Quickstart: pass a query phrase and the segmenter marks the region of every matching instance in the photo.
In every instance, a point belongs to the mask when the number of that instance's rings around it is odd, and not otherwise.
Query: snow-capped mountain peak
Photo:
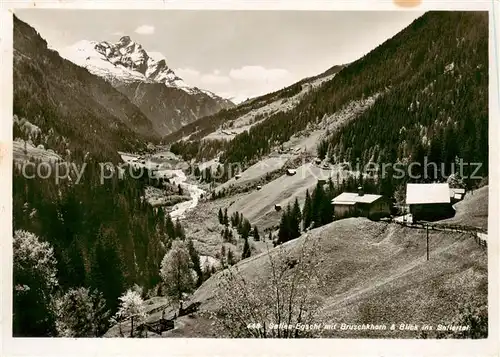
[[[179,77],[175,73],[168,65],[164,56],[157,52],[152,53],[155,58],[151,56],[143,49],[141,45],[135,42],[128,36],[122,36],[117,43],[112,43],[105,41],[100,42],[83,40],[59,51],[60,55],[76,64],[86,68],[92,73],[105,78],[113,83],[119,82],[128,83],[132,82],[163,83],[170,87],[176,87],[191,93],[195,88],[190,87]]]
[[[85,68],[91,73],[105,79],[123,94],[146,115],[153,125],[154,130],[161,135],[166,135],[201,117],[210,115],[222,109],[234,106],[232,102],[213,93],[187,84],[168,66],[165,56],[158,52],[148,52],[138,43],[134,41],[128,36],[123,36],[116,42],[104,41],[100,42],[84,40],[58,51],[61,56],[78,65]]]

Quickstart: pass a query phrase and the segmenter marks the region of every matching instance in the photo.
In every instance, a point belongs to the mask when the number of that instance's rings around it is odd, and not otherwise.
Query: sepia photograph
[[[490,12],[441,10],[369,11],[93,9],[29,7],[12,10],[12,206],[12,252],[11,302],[11,337],[80,338],[201,338],[481,340],[491,337],[488,303],[488,230],[489,187]]]

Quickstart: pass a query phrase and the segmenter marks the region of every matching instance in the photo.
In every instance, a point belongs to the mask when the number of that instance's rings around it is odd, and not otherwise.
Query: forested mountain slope
[[[158,138],[150,121],[129,99],[114,88],[107,82],[84,69],[60,57],[58,53],[47,48],[47,44],[34,29],[14,16],[14,113],[40,128],[43,135],[39,138],[31,138],[37,144],[42,144],[58,153],[66,155],[68,148],[72,159],[82,158],[88,151],[96,158],[107,160],[111,159],[118,160],[117,150],[132,150],[144,147],[147,140],[154,140]],[[20,133],[14,129],[15,135]]]
[[[127,173],[121,180],[116,176],[101,182],[101,169],[97,162],[86,162],[80,182],[75,184],[67,179],[58,184],[52,179],[44,179],[35,175],[36,168],[27,167],[26,174],[34,177],[28,180],[19,168],[13,167],[13,229],[33,233],[52,247],[55,260],[55,278],[58,283],[56,292],[58,297],[71,289],[83,287],[103,293],[104,307],[112,314],[116,312],[119,296],[136,283],[147,292],[160,281],[159,268],[161,260],[175,238],[185,236],[179,222],[172,221],[162,208],[154,210],[142,197],[148,179],[131,178]],[[46,316],[35,316],[41,309],[46,301],[36,296],[36,290],[27,293],[14,289],[14,336],[49,336],[55,334],[55,326],[50,320],[49,312]],[[21,269],[14,267],[14,285],[26,283]],[[46,167],[40,171],[43,177],[49,177]],[[110,323],[104,320],[104,328]]]
[[[237,137],[229,145],[223,158],[232,162],[248,160],[269,151],[273,144],[279,144],[289,139],[292,134],[304,129],[307,125],[335,112],[350,101],[384,92],[372,108],[332,136],[325,148],[319,151],[322,156],[326,151],[348,160],[369,159],[368,150],[378,150],[377,161],[402,159],[417,156],[420,150],[431,150],[434,155],[451,161],[458,154],[467,161],[487,163],[488,131],[488,13],[466,12],[429,12],[414,22],[407,28],[375,49],[364,57],[346,67],[317,91],[313,92],[292,111],[278,114]],[[436,147],[444,142],[444,150]]]
[[[375,73],[381,73],[382,81],[373,85],[379,88],[383,85],[390,86],[390,90],[379,98],[372,108],[334,134],[321,146],[320,155],[328,153],[331,160],[345,160],[353,163],[358,157],[363,162],[394,162],[410,159],[421,163],[426,155],[430,162],[452,163],[457,156],[467,162],[483,163],[480,174],[488,174],[488,13],[448,13],[430,13],[419,19],[406,30],[411,37],[405,39],[402,34],[386,44],[387,49],[376,55],[380,62],[398,68],[403,75],[380,69]],[[400,46],[404,51],[396,50],[392,56],[388,55],[389,50],[398,46],[402,42]],[[364,68],[359,73],[372,72]],[[374,90],[367,86],[369,93]]]
[[[181,153],[187,158],[199,156],[206,158],[214,156],[228,145],[227,141],[232,140],[238,133],[270,118],[276,113],[292,110],[307,93],[315,90],[334,77],[345,65],[337,65],[330,68],[325,72],[310,78],[306,78],[283,89],[265,95],[250,99],[233,108],[223,110],[213,115],[201,118],[185,126],[179,130],[165,137],[162,141],[168,144],[176,143],[172,146],[175,152]]]
[[[222,162],[252,162],[269,153],[296,134],[345,107],[351,102],[378,95],[374,105],[355,120],[349,122],[319,145],[318,152],[322,158],[328,153],[331,160],[363,161],[394,162],[398,160],[421,160],[425,153],[431,159],[450,163],[457,156],[468,162],[483,162],[481,174],[487,174],[488,122],[488,14],[484,12],[428,12],[405,29],[360,59],[348,65],[315,91],[311,91],[291,110],[277,112],[216,148],[224,152],[221,158]],[[189,144],[178,144],[181,152],[186,151],[192,156],[198,152],[207,152],[215,143],[194,141]],[[222,112],[216,117],[205,118],[206,123],[221,123],[223,114],[230,118],[233,112],[246,110],[244,104],[227,112]],[[182,131],[168,138],[177,139],[189,132]],[[203,128],[188,139],[199,139],[198,133],[203,132]]]
[[[136,150],[144,148],[148,140],[158,139],[150,122],[130,100],[103,79],[62,58],[54,51],[47,49],[47,44],[33,28],[14,17],[14,138],[21,137],[56,152],[37,148],[42,154],[47,153],[44,164],[40,166],[43,156],[32,158],[26,154],[18,156],[14,162],[12,191],[14,252],[13,285],[13,336],[75,336],[75,332],[61,330],[59,323],[72,317],[56,315],[61,311],[55,308],[56,300],[85,290],[100,298],[99,316],[86,316],[94,322],[99,321],[99,326],[81,326],[80,337],[100,336],[108,325],[110,316],[116,313],[120,295],[136,284],[146,293],[154,290],[160,279],[159,269],[161,261],[174,239],[185,237],[180,223],[172,221],[163,208],[155,209],[144,199],[145,187],[152,184],[148,173],[126,170],[123,176],[103,174],[101,161],[122,161],[116,150]],[[73,306],[83,307],[72,300],[71,310],[75,315],[82,312]],[[33,152],[33,147],[30,143],[23,150]],[[50,267],[50,275],[40,269]],[[69,163],[72,169],[67,176]],[[50,284],[45,284],[45,279],[50,279]]]

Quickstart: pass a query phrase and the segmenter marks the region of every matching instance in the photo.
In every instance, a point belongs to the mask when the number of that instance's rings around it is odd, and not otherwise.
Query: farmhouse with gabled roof
[[[451,204],[450,191],[449,185],[446,183],[433,183],[429,184],[421,183],[407,183],[406,198],[406,203],[409,207],[411,213],[413,217],[414,221],[422,220],[433,221],[448,218],[453,216],[455,212]]]
[[[331,202],[334,208],[334,215],[335,219],[339,219],[347,217],[362,216],[374,219],[385,217],[390,215],[390,206],[388,200],[381,195],[371,194],[365,194],[360,186],[357,193],[345,192],[334,198]]]

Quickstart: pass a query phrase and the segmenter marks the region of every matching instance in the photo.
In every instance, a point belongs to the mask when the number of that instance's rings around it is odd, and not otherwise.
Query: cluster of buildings
[[[451,205],[463,199],[465,193],[465,189],[455,188],[450,188],[447,183],[433,183],[429,184],[423,183],[419,184],[409,183],[406,188],[406,206],[414,221],[423,220],[429,221],[449,218],[455,215],[455,211]],[[334,215],[336,219],[355,216],[360,216],[367,217],[371,219],[378,219],[390,216],[392,211],[393,203],[388,198],[381,195],[371,194],[365,194],[360,186],[357,192],[345,192],[334,198],[331,202],[334,208]]]

